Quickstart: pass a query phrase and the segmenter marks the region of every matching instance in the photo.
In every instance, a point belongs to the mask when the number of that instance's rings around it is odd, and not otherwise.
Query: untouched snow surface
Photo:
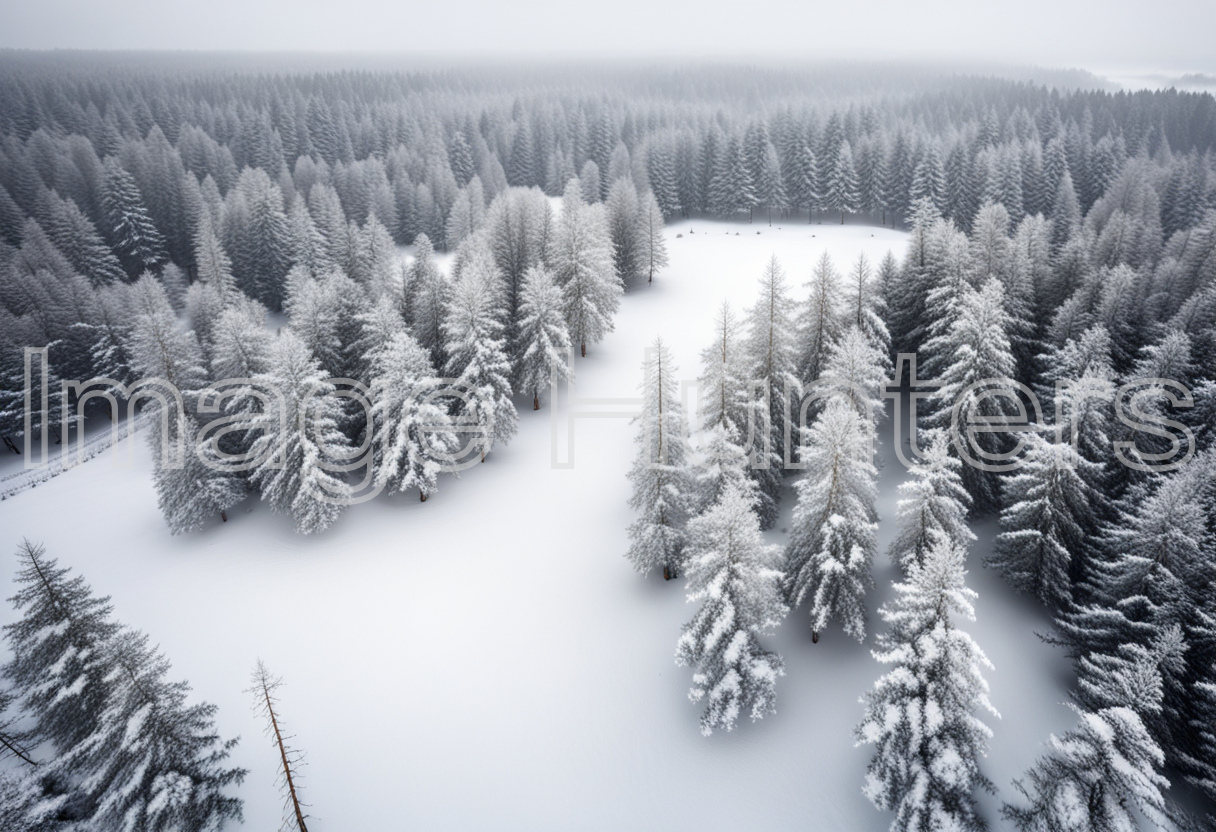
[[[233,760],[251,771],[241,789],[249,831],[278,828],[275,756],[244,692],[258,656],[285,679],[280,713],[307,757],[302,786],[313,832],[401,830],[881,830],[891,821],[865,801],[860,790],[870,750],[853,746],[852,730],[863,714],[858,699],[882,672],[868,650],[833,628],[812,646],[805,609],[795,611],[767,643],[786,658],[776,716],[707,738],[698,733],[699,708],[686,700],[691,671],[672,662],[680,627],[693,613],[680,582],[636,575],[623,556],[630,513],[625,475],[635,450],[628,418],[577,418],[574,468],[551,468],[551,407],[535,412],[520,399],[520,435],[459,479],[445,478],[434,498],[421,505],[414,494],[383,497],[349,510],[331,531],[313,538],[294,535],[290,520],[251,500],[192,536],[171,538],[157,510],[146,443],[140,436],[134,466],[116,470],[112,452],[0,504],[0,546],[6,555],[27,535],[112,597],[117,618],[150,634],[199,697],[218,704],[221,736],[242,736]],[[863,250],[875,266],[888,249],[902,257],[905,233],[859,225],[747,225],[694,220],[667,229],[671,267],[625,296],[613,334],[576,362],[575,398],[636,397],[644,348],[659,334],[670,344],[685,379],[698,376],[698,353],[711,337],[712,316],[724,297],[742,312],[770,255],[777,254],[798,292],[825,248],[842,273]],[[986,768],[1001,794],[984,800],[990,821],[1050,732],[1070,728],[1073,715],[1061,705],[1070,679],[1067,660],[1036,637],[1049,623],[1033,603],[1014,595],[981,563],[994,529],[981,523],[968,582],[980,593],[973,634],[993,662],[992,701],[1001,713]],[[893,535],[895,487],[906,475],[891,451],[889,419],[883,426],[880,545]],[[883,554],[877,559],[872,614],[897,573]],[[789,491],[771,541],[780,543],[793,504]],[[0,557],[0,577],[7,585],[15,561]],[[628,406],[594,405],[579,410],[628,411]]]

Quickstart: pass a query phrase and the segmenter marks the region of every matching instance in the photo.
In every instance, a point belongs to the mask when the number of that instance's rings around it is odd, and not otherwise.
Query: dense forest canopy
[[[1014,79],[934,67],[552,64],[334,68],[334,58],[3,53],[0,57],[0,435],[13,452],[26,431],[46,436],[71,423],[79,400],[51,383],[50,411],[25,421],[25,350],[46,349],[49,379],[101,379],[119,397],[136,378],[160,378],[183,395],[179,409],[146,402],[150,439],[194,442],[183,466],[153,459],[157,501],[173,533],[194,532],[255,492],[304,533],[325,531],[350,501],[356,468],[374,489],[434,494],[444,470],[434,453],[461,455],[439,428],[475,423],[485,431],[479,461],[516,435],[521,400],[538,409],[549,385],[610,333],[623,295],[653,281],[668,263],[663,222],[691,216],[747,221],[888,223],[909,230],[905,257],[836,265],[825,251],[797,298],[776,255],[761,274],[757,302],[740,318],[723,306],[704,357],[705,403],[691,432],[668,347],[656,341],[645,367],[628,557],[639,571],[685,576],[701,609],[678,642],[708,734],[772,712],[784,661],[760,642],[792,609],[809,608],[813,635],[836,625],[862,642],[877,528],[877,472],[869,457],[897,353],[913,352],[942,386],[920,414],[927,460],[902,487],[893,557],[902,570],[875,657],[892,668],[871,693],[856,740],[875,747],[865,794],[910,829],[948,815],[958,828],[984,828],[974,800],[987,740],[987,657],[957,624],[974,619],[974,594],[965,585],[970,516],[999,513],[1002,530],[986,560],[1050,611],[1078,669],[1078,723],[1018,784],[1029,806],[1006,805],[1005,817],[1022,829],[1126,829],[1175,811],[1161,794],[1169,782],[1188,783],[1208,806],[1216,794],[1216,492],[1213,488],[1216,354],[1216,98],[1173,90],[1110,92],[1081,74],[1024,71]],[[210,710],[188,711],[145,638],[110,621],[106,603],[27,543],[17,601],[27,619],[9,629],[17,657],[5,672],[27,711],[43,707],[41,679],[93,674],[106,707],[36,726],[29,736],[56,748],[55,778],[34,778],[37,830],[75,819],[116,829],[119,810],[160,820],[159,769],[121,744],[119,718],[155,698],[169,722],[192,725],[176,751],[203,790],[187,828],[216,828],[240,811],[220,790],[241,778],[209,732]],[[999,421],[1014,409],[974,392],[974,382],[997,378],[1036,392],[1074,441],[1033,436],[1016,473],[966,466],[945,436],[954,406]],[[1150,378],[1151,416],[1164,417],[1166,383],[1193,390],[1193,406],[1141,446],[1112,396],[1117,383]],[[785,552],[763,542],[785,494],[782,444],[792,434],[803,470]],[[780,400],[826,387],[851,390],[817,399],[808,425],[793,425]],[[1189,462],[1172,467],[1126,465],[1118,443],[1141,455],[1184,449]],[[220,410],[245,426],[212,441],[199,428]],[[919,708],[941,715],[942,743],[920,731]],[[372,390],[366,410],[337,394],[340,384]],[[253,459],[246,469],[212,465],[209,454]],[[239,381],[219,406],[210,385]],[[994,455],[1009,445],[993,433],[982,440]],[[369,445],[358,467],[338,464]],[[267,709],[274,684],[259,670]]]

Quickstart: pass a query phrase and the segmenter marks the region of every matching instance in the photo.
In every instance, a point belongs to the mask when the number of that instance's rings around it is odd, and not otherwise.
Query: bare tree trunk
[[[817,644],[819,640],[819,635],[817,631],[813,630],[812,633],[812,642]]]
[[[226,512],[226,510],[222,510],[221,512],[221,516],[222,522],[226,523],[228,520]]]
[[[14,738],[0,731],[0,746],[27,764],[32,767],[36,767],[40,764],[32,758],[21,744]]]
[[[534,391],[534,398],[533,407],[534,411],[540,410],[540,407],[538,395],[538,391]]]
[[[427,502],[428,497],[425,491],[420,489],[420,502]]]
[[[280,685],[279,680],[271,678],[264,664],[259,660],[254,676],[255,686],[253,692],[261,698],[260,707],[269,721],[270,730],[279,751],[289,803],[299,832],[307,832],[301,804],[299,800],[293,775],[292,755],[289,751],[282,733],[274,707],[274,690]]]
[[[586,346],[585,342],[581,342],[581,356],[585,358],[586,356]]]

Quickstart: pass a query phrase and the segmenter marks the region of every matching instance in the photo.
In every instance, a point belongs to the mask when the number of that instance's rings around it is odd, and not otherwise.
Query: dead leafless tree
[[[302,803],[299,796],[299,769],[302,763],[302,753],[292,748],[289,743],[294,737],[285,734],[278,707],[277,691],[282,684],[282,679],[271,675],[263,661],[259,659],[253,674],[253,686],[247,691],[254,697],[255,709],[266,722],[266,733],[273,741],[279,753],[281,786],[284,796],[284,818],[282,829],[286,832],[307,832],[304,809],[307,804]]]

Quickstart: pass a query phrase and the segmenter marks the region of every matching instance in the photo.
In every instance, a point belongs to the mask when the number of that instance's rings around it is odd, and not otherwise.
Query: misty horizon
[[[0,13],[6,24],[0,35],[0,48],[30,49],[133,50],[291,54],[449,61],[523,59],[531,61],[628,59],[739,60],[753,62],[892,61],[924,63],[966,63],[1082,69],[1101,75],[1216,73],[1216,60],[1207,34],[1216,29],[1216,5],[1194,2],[1173,2],[1165,15],[1161,4],[1109,3],[1097,15],[1089,4],[1036,1],[1005,11],[983,10],[958,2],[912,7],[883,2],[822,8],[784,2],[769,4],[755,14],[720,3],[686,5],[624,2],[599,15],[594,9],[573,10],[547,0],[501,6],[478,0],[458,0],[440,5],[399,7],[381,0],[358,0],[338,7],[316,0],[287,7],[264,1],[248,3],[220,0],[199,16],[178,5],[125,0],[101,4],[73,0],[21,3],[4,0]]]

